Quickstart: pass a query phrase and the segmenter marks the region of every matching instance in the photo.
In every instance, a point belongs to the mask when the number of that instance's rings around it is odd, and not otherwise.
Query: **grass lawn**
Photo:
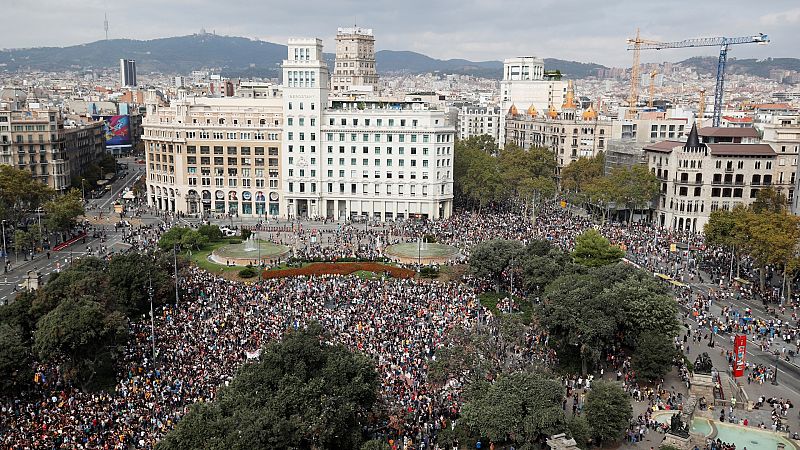
[[[238,273],[243,267],[231,266],[231,267],[213,262],[208,259],[211,253],[216,249],[230,243],[226,240],[217,242],[209,243],[197,251],[192,251],[190,255],[188,251],[183,252],[183,256],[201,268],[210,272],[219,274],[221,272],[225,273],[230,272]]]
[[[492,292],[486,292],[479,295],[479,298],[481,305],[492,311],[495,314],[509,314],[505,312],[498,310],[497,306],[498,302],[504,298],[509,296],[508,292],[501,291],[500,293]],[[520,316],[525,323],[530,323],[531,321],[533,311],[533,307],[530,300],[522,297],[513,298],[521,310],[511,314]]]

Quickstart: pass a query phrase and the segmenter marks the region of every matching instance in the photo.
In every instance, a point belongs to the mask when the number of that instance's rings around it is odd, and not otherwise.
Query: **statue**
[[[681,418],[681,414],[680,412],[673,415],[671,419],[670,426],[670,433],[675,435],[682,436],[688,436],[688,429],[686,425]]]
[[[694,372],[704,374],[710,374],[712,370],[713,366],[711,359],[708,354],[704,352],[696,358],[694,365]]]

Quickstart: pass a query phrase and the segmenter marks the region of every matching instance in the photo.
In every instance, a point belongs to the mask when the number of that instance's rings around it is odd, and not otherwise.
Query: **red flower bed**
[[[298,276],[308,276],[332,274],[347,275],[359,271],[368,271],[380,274],[386,273],[395,278],[412,278],[416,273],[415,271],[408,269],[387,265],[371,262],[355,262],[351,263],[313,263],[301,268],[296,268],[276,270],[268,270],[263,272],[263,279],[280,278]]]

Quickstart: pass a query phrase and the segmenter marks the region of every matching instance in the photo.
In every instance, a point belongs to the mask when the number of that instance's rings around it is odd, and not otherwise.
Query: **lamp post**
[[[774,371],[773,378],[771,384],[774,385],[778,385],[777,377],[778,373],[778,365],[779,353],[777,350],[775,353],[775,358]]]
[[[177,243],[173,245],[174,266],[175,286],[175,304],[177,308],[179,301],[179,288],[178,277],[177,254]]]
[[[42,233],[41,222],[41,214],[42,208],[40,207],[36,209],[38,218],[39,240],[39,245],[40,249],[43,249]]]
[[[150,304],[151,332],[152,355],[153,359],[153,365],[155,366],[156,353],[155,346],[154,323],[153,293],[152,280],[153,279],[149,279],[149,287],[148,289]]]
[[[84,184],[85,180],[86,179],[82,178],[81,179],[82,198],[82,199],[85,204],[85,189]]]
[[[3,247],[4,267],[4,273],[8,273],[8,258],[6,246],[5,232],[5,228],[6,220],[2,220],[2,243]]]

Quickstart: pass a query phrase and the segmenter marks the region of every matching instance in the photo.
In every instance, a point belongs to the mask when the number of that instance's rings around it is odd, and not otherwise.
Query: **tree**
[[[18,224],[30,211],[35,210],[45,201],[54,196],[54,191],[44,184],[34,179],[31,173],[25,170],[15,168],[9,165],[0,165],[0,213],[4,214],[0,218],[8,221],[13,225]]]
[[[182,235],[180,242],[181,247],[188,250],[197,250],[208,242],[207,238],[199,233],[198,230],[190,229]]]
[[[557,248],[553,247],[546,241],[538,241],[534,240],[526,246],[525,250],[520,256],[518,265],[521,270],[522,277],[522,284],[528,293],[536,294],[541,293],[550,282],[560,276],[575,272],[578,268],[574,265],[570,255]],[[540,247],[542,242],[548,246],[544,249],[537,249],[533,247]]]
[[[548,436],[563,431],[565,419],[562,403],[564,396],[564,389],[559,381],[548,379],[536,373],[530,372],[518,372],[507,375],[502,375],[493,383],[482,381],[469,386],[462,410],[462,419],[468,427],[494,442],[500,444],[512,443],[516,445],[535,442],[544,436]]]
[[[631,167],[614,167],[609,175],[609,179],[612,185],[612,191],[616,197],[614,200],[618,205],[617,210],[621,204],[630,209],[629,226],[633,219],[633,214],[635,210],[645,208],[649,202],[653,200],[660,190],[660,184],[656,176],[646,166],[640,165],[635,165]]]
[[[570,358],[576,358],[580,361],[582,373],[588,373],[589,365],[598,363],[602,355],[624,345],[634,347],[641,333],[662,334],[673,338],[678,332],[677,309],[675,302],[666,295],[665,288],[656,283],[651,276],[641,270],[622,265],[610,265],[590,269],[585,273],[576,273],[559,277],[547,286],[544,293],[544,300],[534,312],[540,326],[549,333],[552,345],[558,348],[560,361],[564,364],[568,363]]]
[[[585,417],[581,416],[574,416],[576,417],[569,418],[566,423],[569,436],[575,440],[578,447],[584,450],[588,448],[591,437],[591,430]]]
[[[46,215],[45,222],[50,230],[63,233],[69,232],[76,224],[76,219],[85,213],[80,191],[73,189],[68,193],[58,198],[45,203],[44,208]]]
[[[772,187],[766,187],[758,191],[756,199],[751,206],[752,211],[756,213],[766,213],[764,212],[780,213],[786,210],[788,206],[787,198],[779,191]]]
[[[158,245],[160,249],[167,251],[171,251],[175,245],[181,246],[183,236],[191,229],[184,227],[172,227],[159,238]]]
[[[172,261],[167,262],[163,255],[155,260],[152,256],[135,253],[114,255],[108,263],[107,274],[108,282],[114,306],[129,317],[135,317],[149,310],[149,291],[151,284],[154,292],[155,306],[162,304],[165,298],[172,298],[172,284],[169,275],[173,270]]]
[[[674,362],[675,357],[677,353],[675,346],[671,338],[663,334],[645,333],[641,333],[638,338],[636,344],[636,350],[633,355],[632,360],[632,366],[638,379],[649,382],[655,382],[663,377],[670,369]]]
[[[113,365],[121,355],[128,336],[127,319],[117,311],[109,312],[99,303],[90,300],[69,298],[64,300],[54,309],[39,320],[34,335],[34,348],[39,357],[47,361],[59,362],[63,363],[65,377],[78,382],[85,388],[92,383],[97,375],[106,376],[114,374]]]
[[[504,184],[498,165],[497,159],[494,157],[485,153],[477,152],[473,161],[467,168],[462,187],[464,194],[479,204],[479,211],[490,202],[502,199],[507,188]]]
[[[207,238],[208,242],[216,242],[222,240],[223,236],[222,232],[217,225],[209,224],[207,225],[203,225],[198,228],[199,233]]]
[[[598,178],[603,177],[604,171],[605,160],[603,152],[598,152],[597,155],[589,158],[582,157],[563,168],[561,172],[561,186],[562,190],[576,192],[582,192],[589,183]]]
[[[607,220],[610,213],[610,207],[613,202],[621,196],[616,190],[617,186],[611,181],[610,177],[597,177],[586,183],[585,183],[583,192],[588,202],[593,205],[599,208],[602,216],[603,224]]]
[[[157,446],[158,450],[189,449],[242,449],[304,448],[349,449],[358,448],[362,442],[362,428],[377,399],[379,380],[371,360],[362,354],[354,353],[341,345],[330,345],[321,341],[321,327],[313,325],[304,331],[291,332],[280,342],[273,342],[263,350],[258,362],[247,364],[242,367],[228,386],[221,388],[214,403],[197,404]]]
[[[377,439],[373,439],[364,443],[360,448],[360,450],[391,450],[390,446],[387,441]]]
[[[490,241],[481,243],[473,247],[470,255],[469,264],[472,273],[478,277],[491,279],[494,283],[496,291],[499,292],[502,279],[502,273],[510,264],[513,258],[519,255],[524,246],[518,241],[496,239]]]
[[[22,327],[0,322],[0,393],[6,393],[22,385],[30,379],[32,375],[31,364],[32,357],[29,344]]]
[[[600,443],[615,442],[621,438],[632,416],[632,408],[628,397],[620,386],[612,382],[606,381],[598,381],[592,384],[592,388],[587,396],[585,408],[587,421],[594,439]]]
[[[575,249],[572,254],[575,263],[590,267],[595,267],[617,263],[626,255],[619,247],[611,245],[608,240],[601,235],[596,229],[589,229],[576,238]]]

